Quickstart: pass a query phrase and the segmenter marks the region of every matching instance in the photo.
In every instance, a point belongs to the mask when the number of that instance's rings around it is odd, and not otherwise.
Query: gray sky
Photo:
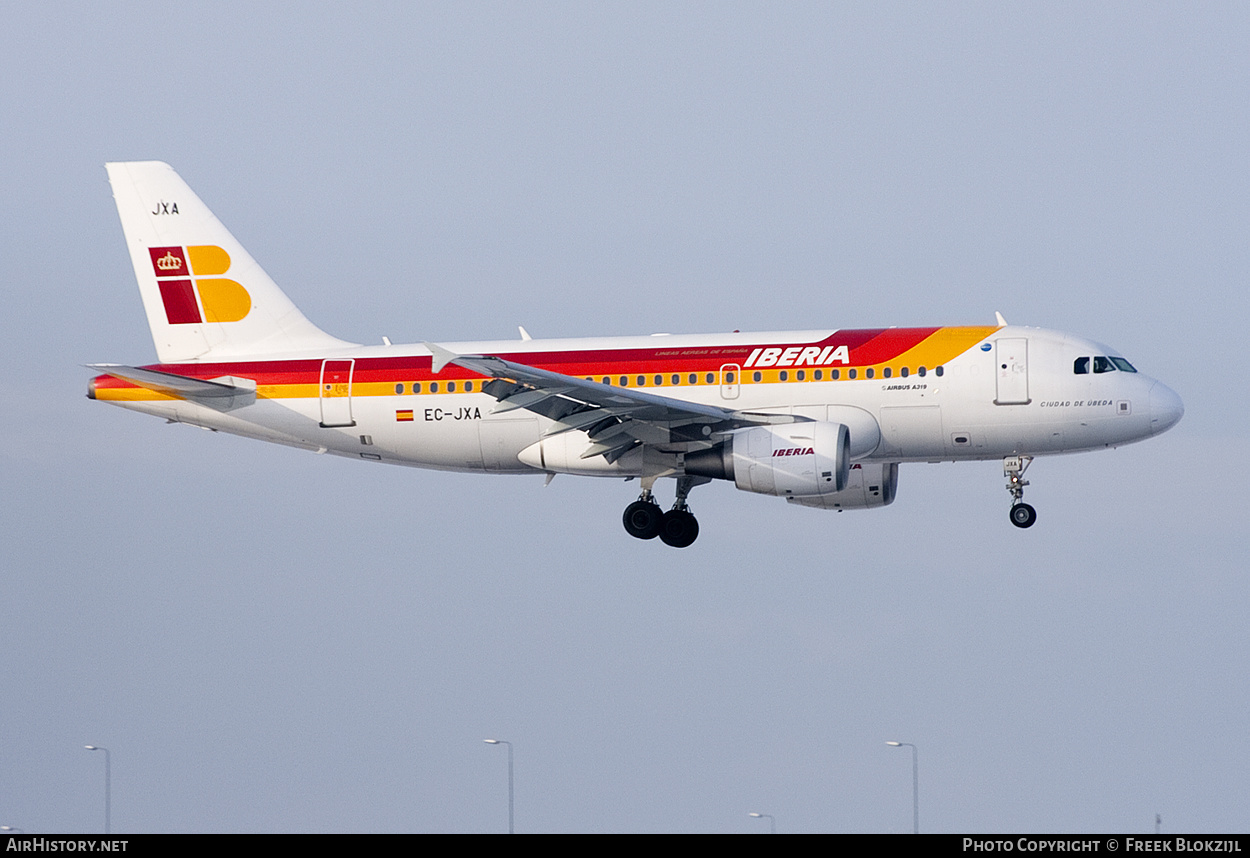
[[[518,831],[767,831],[748,811],[775,813],[780,831],[911,831],[911,759],[888,738],[919,745],[922,831],[1149,832],[1226,832],[1250,829],[1247,541],[1242,528],[1248,432],[1242,368],[1247,318],[1250,13],[1244,3],[964,4],[455,4],[6,4],[0,38],[0,177],[7,419],[0,427],[0,823],[44,833],[103,830],[103,761],[85,743],[113,750],[113,831],[505,831],[506,750],[481,743],[491,735],[515,742]],[[1038,460],[1029,473],[1038,526],[1012,528],[999,463],[906,466],[892,507],[844,515],[796,508],[719,483],[693,493],[703,535],[685,552],[629,539],[619,521],[637,483],[441,474],[342,461],[174,425],[85,400],[86,362],[155,360],[102,163],[138,159],[168,160],[316,324],[357,342],[510,338],[520,323],[536,336],[991,323],[994,315],[1105,340],[1183,396],[1187,417],[1165,436],[1118,451]]]

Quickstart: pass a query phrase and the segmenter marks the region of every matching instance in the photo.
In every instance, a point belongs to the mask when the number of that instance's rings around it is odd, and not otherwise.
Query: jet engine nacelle
[[[895,499],[898,479],[898,463],[880,464],[852,464],[848,483],[843,490],[825,495],[788,498],[789,502],[817,508],[841,510],[846,509],[864,509],[888,505]]]
[[[733,431],[722,445],[712,449],[685,454],[684,462],[685,472],[690,475],[732,480],[742,490],[784,497],[819,496],[841,491],[847,486],[850,463],[850,439],[847,427],[839,423],[812,421],[797,423],[754,427]]]

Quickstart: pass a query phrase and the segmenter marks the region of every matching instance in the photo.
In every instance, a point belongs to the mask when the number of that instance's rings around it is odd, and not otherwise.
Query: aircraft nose
[[[1159,434],[1170,428],[1180,420],[1184,413],[1184,406],[1179,396],[1173,391],[1161,382],[1156,382],[1151,388],[1149,396],[1152,434]]]

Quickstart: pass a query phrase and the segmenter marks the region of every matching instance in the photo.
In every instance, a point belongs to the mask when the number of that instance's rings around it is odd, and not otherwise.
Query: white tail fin
[[[338,349],[351,345],[329,335],[310,323],[170,166],[161,162],[107,163],[106,167],[159,359],[162,363]]]

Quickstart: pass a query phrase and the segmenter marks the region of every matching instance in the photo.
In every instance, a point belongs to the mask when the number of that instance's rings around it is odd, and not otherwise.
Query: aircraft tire
[[[1035,509],[1030,505],[1026,503],[1020,503],[1012,506],[1009,512],[1011,521],[1016,527],[1023,528],[1031,527],[1035,523],[1037,516]]]
[[[671,510],[664,514],[659,532],[659,536],[664,543],[672,547],[681,548],[687,547],[695,541],[699,533],[699,525],[694,515],[684,510]]]
[[[630,535],[640,539],[653,539],[660,534],[662,523],[664,516],[658,505],[652,502],[639,500],[632,503],[626,507],[623,516],[623,524],[626,530]]]

